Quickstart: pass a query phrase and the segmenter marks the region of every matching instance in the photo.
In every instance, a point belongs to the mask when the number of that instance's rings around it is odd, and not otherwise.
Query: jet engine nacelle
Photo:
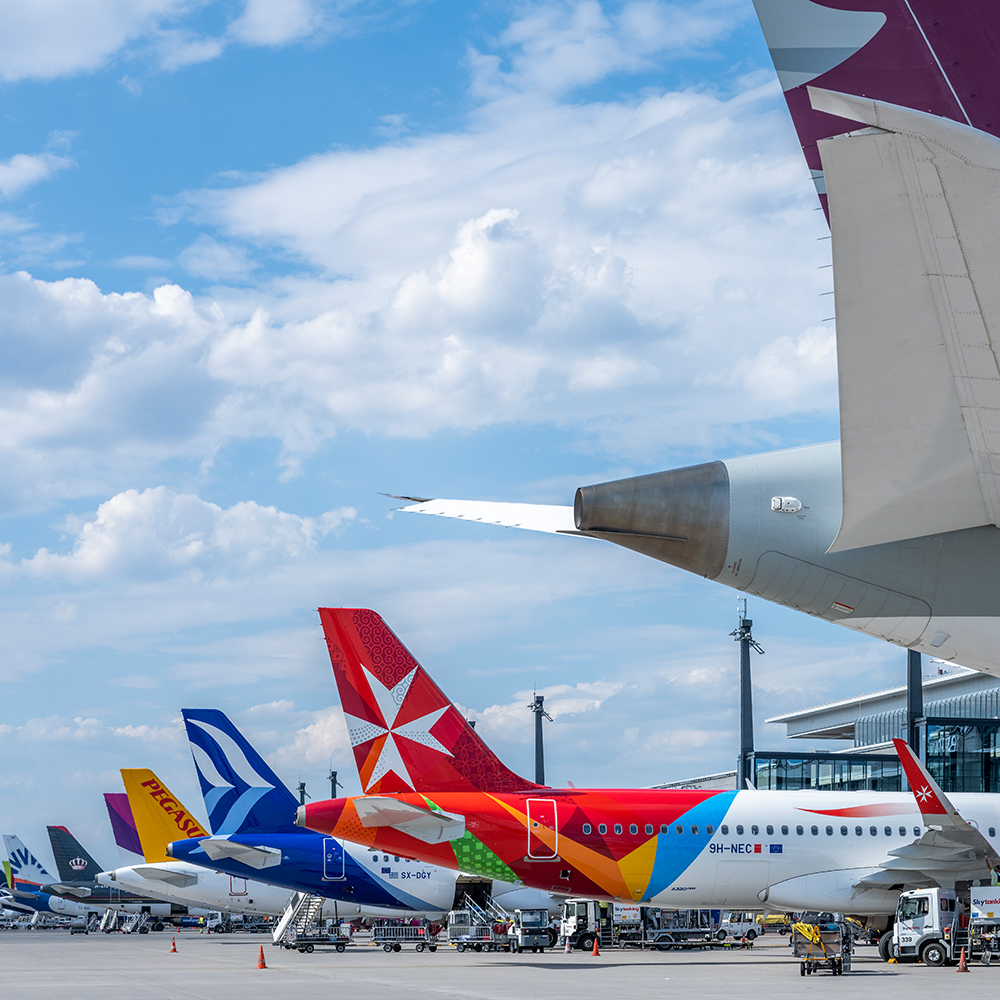
[[[841,912],[867,914],[891,913],[895,911],[899,895],[899,890],[858,887],[857,880],[880,870],[869,868],[848,870],[837,870],[808,874],[777,883],[760,892],[757,897],[770,908],[789,912],[812,911]]]

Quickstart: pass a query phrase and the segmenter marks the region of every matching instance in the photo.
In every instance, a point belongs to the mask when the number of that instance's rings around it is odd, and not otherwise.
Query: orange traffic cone
[[[172,937],[171,942],[170,953],[177,953],[176,943],[174,937]]]
[[[966,948],[963,946],[960,953],[960,957],[957,969],[958,972],[970,972],[966,958]]]
[[[259,957],[257,967],[257,969],[267,969],[264,954],[263,947],[261,944],[260,948]]]
[[[571,954],[571,948],[569,935],[567,934],[565,940],[564,954]]]
[[[595,935],[594,941],[593,948],[591,953],[592,957],[599,957],[600,953],[599,944],[599,939]]]

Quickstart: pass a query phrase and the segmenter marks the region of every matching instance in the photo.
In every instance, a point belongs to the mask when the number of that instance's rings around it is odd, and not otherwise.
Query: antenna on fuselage
[[[729,634],[740,643],[740,749],[738,759],[736,788],[756,787],[754,769],[754,743],[750,651],[752,649],[762,656],[765,650],[752,638],[752,620],[747,617],[747,596],[743,593],[738,599],[738,628]]]

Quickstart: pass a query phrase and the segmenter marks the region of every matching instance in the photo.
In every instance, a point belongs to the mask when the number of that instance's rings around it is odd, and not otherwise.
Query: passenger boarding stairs
[[[280,944],[290,931],[294,931],[296,938],[305,936],[313,924],[320,916],[324,902],[324,897],[316,896],[301,892],[294,892],[291,897],[273,929],[272,938],[274,944]]]
[[[511,921],[511,914],[498,905],[491,897],[487,896],[484,905],[480,906],[471,895],[466,894],[462,905],[470,911],[472,924],[490,925],[496,923],[506,924]]]
[[[136,933],[147,933],[143,929],[149,922],[149,913],[131,913],[122,916],[124,917],[119,922],[119,930],[123,933],[127,934]]]
[[[106,908],[99,924],[98,930],[109,933],[119,928],[119,911],[111,908]]]

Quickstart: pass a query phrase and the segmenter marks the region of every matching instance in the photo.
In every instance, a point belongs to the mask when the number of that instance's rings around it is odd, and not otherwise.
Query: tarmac
[[[357,998],[364,1000],[528,1000],[601,995],[623,1000],[680,997],[713,1000],[782,995],[792,989],[800,996],[912,1000],[915,990],[952,988],[969,993],[1000,985],[1000,965],[988,968],[973,964],[969,975],[957,974],[954,967],[883,964],[873,947],[862,946],[854,957],[852,972],[839,977],[826,974],[801,977],[785,938],[760,939],[752,951],[641,952],[633,949],[607,949],[597,958],[581,953],[508,954],[458,953],[454,948],[440,947],[436,953],[415,953],[411,947],[390,955],[378,948],[355,945],[340,954],[331,949],[304,954],[272,946],[268,937],[252,935],[209,935],[191,931],[152,933],[148,935],[70,935],[65,931],[20,931],[0,931],[0,992],[4,999],[70,995],[76,1000],[107,1000],[108,995],[139,1000],[248,1000]],[[256,969],[262,942],[268,969]],[[176,936],[177,954],[169,953],[171,937]]]

